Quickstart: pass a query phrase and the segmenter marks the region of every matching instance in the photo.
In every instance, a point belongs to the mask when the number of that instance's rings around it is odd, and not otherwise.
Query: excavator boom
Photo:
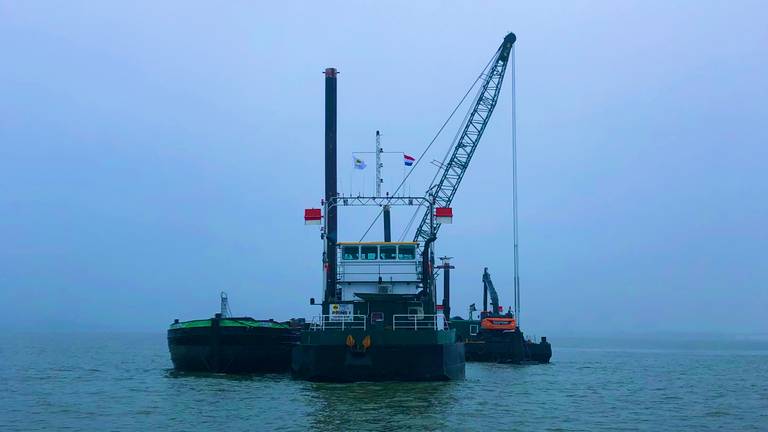
[[[497,314],[501,312],[499,309],[499,303],[498,294],[494,286],[489,272],[487,267],[486,267],[483,274],[483,279],[484,291],[487,292],[490,297],[491,303],[491,314]],[[488,305],[484,304],[484,311],[487,311],[487,306]],[[484,294],[484,300],[486,297]]]

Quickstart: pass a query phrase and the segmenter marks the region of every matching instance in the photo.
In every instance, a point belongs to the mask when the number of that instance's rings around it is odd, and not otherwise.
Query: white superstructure
[[[337,285],[341,301],[361,301],[354,293],[393,294],[417,294],[422,288],[422,282],[421,262],[418,252],[418,242],[341,242],[337,244],[338,262],[338,281]]]

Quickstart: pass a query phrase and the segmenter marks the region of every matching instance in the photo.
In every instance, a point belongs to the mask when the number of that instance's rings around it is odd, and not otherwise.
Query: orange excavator
[[[504,315],[503,308],[499,304],[498,295],[492,281],[487,266],[483,274],[483,310],[481,313],[481,327],[490,330],[513,330],[517,329],[517,321],[514,314],[509,310]],[[489,295],[492,309],[488,311],[488,299]]]
[[[483,274],[483,309],[478,320],[474,318],[472,313],[476,311],[474,304],[470,306],[469,320],[458,317],[453,317],[449,325],[456,330],[457,338],[465,344],[465,355],[467,361],[510,363],[520,364],[537,363],[548,363],[552,355],[551,346],[544,336],[540,342],[535,342],[525,337],[519,326],[519,320],[511,307],[505,312],[499,304],[498,295],[486,267]],[[491,309],[488,307],[489,296]]]

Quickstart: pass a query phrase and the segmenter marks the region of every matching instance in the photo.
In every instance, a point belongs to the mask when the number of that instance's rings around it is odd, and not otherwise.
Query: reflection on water
[[[386,429],[405,425],[418,430],[445,429],[446,411],[457,402],[462,382],[387,383],[326,384],[314,383],[307,386],[309,397],[313,400],[312,427],[321,430],[340,430],[348,429],[350,425],[369,426]]]

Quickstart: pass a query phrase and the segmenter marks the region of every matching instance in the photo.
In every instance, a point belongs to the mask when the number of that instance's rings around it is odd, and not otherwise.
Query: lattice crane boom
[[[470,113],[448,161],[440,167],[439,180],[428,188],[427,195],[434,199],[434,207],[449,207],[455,195],[497,103],[511,51],[516,40],[514,33],[509,33],[500,46],[483,81]],[[431,235],[439,230],[440,224],[435,222],[434,232],[430,230],[430,214],[426,212],[416,230],[414,241],[425,242]]]

